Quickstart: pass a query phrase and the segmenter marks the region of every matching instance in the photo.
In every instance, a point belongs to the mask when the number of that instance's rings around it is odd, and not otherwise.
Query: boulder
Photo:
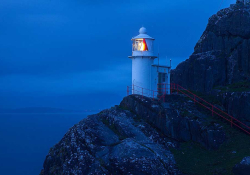
[[[236,175],[249,175],[250,169],[250,156],[244,158],[243,159],[240,163],[235,165],[233,169],[233,173]]]

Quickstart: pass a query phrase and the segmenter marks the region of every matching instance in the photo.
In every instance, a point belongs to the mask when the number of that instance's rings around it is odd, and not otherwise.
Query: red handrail
[[[137,94],[141,95],[141,98],[143,98],[143,96],[152,96],[153,100],[154,100],[155,97],[154,96],[156,91],[155,91],[141,87],[136,85],[131,85],[133,86],[127,86],[127,95],[131,94],[130,93],[130,88],[132,92],[132,94]],[[136,90],[135,87],[138,89],[140,90]],[[152,94],[154,95],[151,95]]]
[[[172,94],[174,89],[178,93],[176,94],[181,93],[192,99],[194,102],[195,103],[199,104],[212,112],[212,117],[215,114],[219,116],[227,121],[231,123],[231,128],[233,125],[235,126],[246,132],[248,134],[250,134],[250,127],[245,124],[237,119],[233,117],[224,111],[215,106],[203,99],[197,95],[179,85],[174,83],[169,84],[163,83],[159,83],[161,84],[157,84],[157,91],[152,90],[141,87],[136,85],[128,86],[127,87],[127,95],[129,95],[130,93],[130,88],[131,90],[131,94],[135,94],[134,93],[141,95],[142,97],[145,96],[152,97],[152,98],[154,102],[155,97],[155,93],[159,95],[159,94],[163,94],[161,96],[159,96],[158,100],[161,100],[163,97],[163,101],[165,102],[165,98],[166,90],[168,89],[170,90],[170,94]],[[164,85],[164,88],[159,87],[159,85]],[[167,88],[167,85],[170,85],[170,88]],[[165,94],[161,91],[164,90]],[[137,89],[134,88],[136,87]]]
[[[218,108],[205,100],[198,96],[186,89],[179,85],[178,84],[176,89],[174,85],[174,89],[177,90],[177,92],[182,92],[180,93],[184,94],[190,98],[194,100],[194,102],[198,103],[207,109],[211,111],[212,111],[212,115],[215,114],[216,114],[231,123],[231,127],[232,125],[236,126],[247,133],[250,134],[250,127],[245,124],[237,119],[233,117],[224,111]],[[196,100],[196,98],[197,98],[202,101],[209,105],[210,106],[207,106],[203,104]],[[193,97],[193,98],[189,95],[188,94],[183,92],[184,91],[185,91],[194,96]],[[227,116],[222,116],[222,115],[218,113],[219,112],[224,114]],[[244,126],[246,128],[244,128],[240,126]],[[215,109],[218,111],[218,112],[216,112]],[[233,122],[236,121],[237,121],[237,123]],[[248,129],[249,129],[249,131],[245,130]],[[180,90],[181,89],[183,90]],[[230,118],[227,118],[228,117]]]

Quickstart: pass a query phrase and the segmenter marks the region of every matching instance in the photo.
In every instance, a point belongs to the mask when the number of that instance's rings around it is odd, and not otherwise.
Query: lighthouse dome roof
[[[147,39],[151,39],[154,40],[154,38],[150,37],[147,33],[147,31],[145,27],[141,27],[139,30],[139,35],[137,35],[137,36],[132,38],[132,40],[139,39],[145,39],[143,38]]]
[[[139,30],[139,33],[142,34],[146,34],[147,32],[146,28],[145,27],[141,27]]]

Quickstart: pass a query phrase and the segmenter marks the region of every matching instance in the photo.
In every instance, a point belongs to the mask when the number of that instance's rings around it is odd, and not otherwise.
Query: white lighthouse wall
[[[154,60],[151,58],[139,57],[135,57],[133,58],[132,59],[132,80],[133,90],[134,88],[133,94],[138,94],[146,96],[151,97],[151,68]]]
[[[151,66],[151,87],[152,91],[154,91],[151,95],[156,98],[158,94],[157,91],[158,78],[158,74],[157,67],[155,66]]]

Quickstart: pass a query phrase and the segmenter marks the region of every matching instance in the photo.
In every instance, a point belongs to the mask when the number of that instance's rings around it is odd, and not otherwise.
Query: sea
[[[19,114],[14,113],[12,114],[0,114],[0,175],[39,175],[43,165],[45,158],[48,153],[50,148],[54,145],[60,141],[69,128],[76,124],[81,120],[85,118],[89,115],[94,114],[89,112],[90,113],[74,113],[60,114],[56,113],[52,114],[23,114],[25,113]]]

